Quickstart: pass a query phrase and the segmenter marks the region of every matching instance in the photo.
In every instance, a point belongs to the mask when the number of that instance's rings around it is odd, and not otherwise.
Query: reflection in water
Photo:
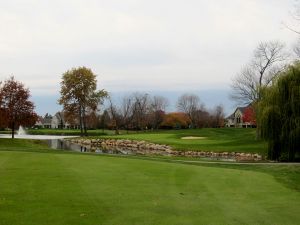
[[[54,139],[52,140],[48,140],[48,146],[52,148],[53,149],[65,150],[69,150],[81,152],[82,151],[82,147],[78,145],[72,143],[68,141],[65,141],[61,139]]]

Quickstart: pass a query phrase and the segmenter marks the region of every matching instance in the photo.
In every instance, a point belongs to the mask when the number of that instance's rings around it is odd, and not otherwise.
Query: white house
[[[47,113],[44,117],[39,117],[39,118],[35,125],[37,127],[52,129],[71,129],[69,128],[75,129],[79,129],[79,123],[76,122],[73,124],[68,123],[66,120],[63,112],[58,112],[53,116]]]

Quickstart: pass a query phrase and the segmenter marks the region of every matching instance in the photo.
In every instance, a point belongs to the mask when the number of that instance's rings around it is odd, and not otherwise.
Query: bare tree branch
[[[181,111],[187,114],[190,120],[191,120],[192,126],[196,126],[197,120],[197,113],[200,108],[201,108],[200,101],[199,97],[197,95],[189,94],[185,94],[181,96],[180,96],[177,102],[177,108]]]
[[[254,51],[253,60],[241,70],[241,72],[234,77],[231,87],[232,91],[231,98],[236,101],[243,104],[248,104],[256,101],[261,98],[260,93],[261,88],[272,84],[272,82],[277,75],[279,71],[283,68],[284,62],[288,57],[288,55],[285,51],[285,45],[277,41],[271,41],[269,42],[264,42],[260,43]]]

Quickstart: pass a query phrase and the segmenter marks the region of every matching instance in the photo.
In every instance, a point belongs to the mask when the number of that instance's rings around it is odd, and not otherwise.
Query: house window
[[[238,116],[236,119],[236,121],[237,123],[241,123],[241,118]]]

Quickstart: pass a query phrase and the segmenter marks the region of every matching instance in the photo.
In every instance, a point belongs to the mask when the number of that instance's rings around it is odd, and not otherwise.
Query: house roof
[[[252,104],[249,104],[249,105],[242,107],[237,107],[233,113],[231,115],[226,118],[227,119],[234,119],[234,116],[237,110],[239,110],[243,115],[245,111],[249,106],[252,106]]]
[[[227,117],[225,118],[228,119],[234,119],[234,113],[233,113]]]
[[[242,111],[241,112],[241,113],[245,113],[244,112],[249,106],[250,105],[243,107],[237,107],[237,108],[234,112],[234,113],[238,110]]]
[[[65,117],[63,112],[57,112],[55,115],[55,116],[58,120],[63,122],[64,124],[65,122]]]
[[[43,120],[44,125],[46,123],[51,124],[52,118],[52,116],[51,115],[47,113],[44,117]]]

